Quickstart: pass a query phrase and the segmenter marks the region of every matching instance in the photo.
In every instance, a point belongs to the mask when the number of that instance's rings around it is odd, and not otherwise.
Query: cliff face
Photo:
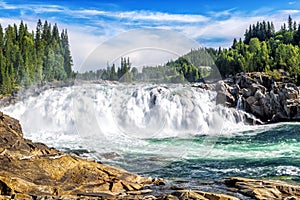
[[[265,73],[256,72],[254,73],[250,73],[238,74],[235,76],[218,82],[215,87],[218,93],[217,96],[217,103],[221,103],[231,107],[236,107],[238,103],[239,99],[242,107],[245,111],[254,115],[264,122],[296,121],[300,121],[300,88],[295,85],[296,84],[291,83],[288,77],[283,77],[277,80]]]

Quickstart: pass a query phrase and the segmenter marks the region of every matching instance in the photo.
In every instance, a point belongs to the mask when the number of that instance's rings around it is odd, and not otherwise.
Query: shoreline
[[[264,199],[277,198],[300,198],[300,185],[274,180],[259,180],[237,177],[230,177],[223,180],[215,180],[218,182],[224,184],[227,189],[223,194],[219,192],[215,193],[212,187],[210,192],[205,192],[197,190],[192,190],[174,185],[168,185],[160,178],[142,177],[119,168],[114,167],[92,160],[81,158],[77,156],[64,153],[40,143],[34,143],[31,141],[23,138],[22,128],[17,120],[12,118],[0,112],[0,198],[3,199],[163,199],[223,199],[234,200],[248,198]]]

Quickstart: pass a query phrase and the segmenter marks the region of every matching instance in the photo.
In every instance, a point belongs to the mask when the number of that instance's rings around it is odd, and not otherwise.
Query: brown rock
[[[221,91],[217,93],[216,100],[216,104],[221,104],[232,107],[236,104],[235,98],[230,93],[226,91],[222,92],[224,91]]]
[[[41,143],[33,143],[32,141],[24,139],[22,134],[21,127],[18,121],[6,115],[2,115],[2,120],[0,117],[0,195],[13,197],[17,196],[21,198],[27,199],[32,196],[75,196],[79,195],[84,196],[113,196],[128,191],[140,190],[144,186],[148,184],[154,184],[157,179],[144,178],[121,169],[72,156],[60,152]]]
[[[177,191],[172,193],[171,195],[175,197],[176,197],[181,200],[182,199],[187,199],[204,200],[237,200],[239,199],[228,195],[211,193],[207,192],[198,191],[194,190],[179,190]]]
[[[256,102],[256,98],[252,96],[251,96],[247,98],[246,101],[251,108],[251,104],[252,105]]]
[[[229,187],[237,188],[239,192],[250,197],[258,199],[275,199],[296,198],[294,199],[300,198],[300,186],[287,183],[279,181],[265,180],[258,180],[236,177],[232,177],[234,178],[228,178],[225,180],[225,184]]]

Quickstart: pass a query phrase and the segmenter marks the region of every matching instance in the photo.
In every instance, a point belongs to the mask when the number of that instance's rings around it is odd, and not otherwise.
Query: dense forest
[[[228,49],[219,50],[215,62],[219,70],[223,77],[241,72],[251,72],[255,71],[266,72],[275,76],[279,74],[278,71],[283,71],[289,74],[299,85],[300,77],[300,24],[292,20],[291,16],[289,16],[287,24],[285,23],[281,26],[280,30],[276,32],[272,22],[257,22],[257,24],[250,25],[248,30],[246,30],[244,40],[240,39],[238,41],[234,39],[232,47]]]
[[[4,30],[0,24],[0,92],[3,94],[8,94],[22,87],[26,87],[37,84],[58,80],[65,80],[74,76],[72,69],[72,60],[68,38],[67,30],[62,30],[61,34],[56,23],[53,27],[46,20],[43,24],[39,19],[36,27],[36,31],[29,32],[26,24],[21,21],[20,25],[8,25]]]

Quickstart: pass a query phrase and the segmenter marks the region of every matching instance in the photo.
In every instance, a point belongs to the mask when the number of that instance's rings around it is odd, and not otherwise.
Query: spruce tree
[[[64,61],[64,69],[66,73],[68,78],[71,78],[73,76],[72,71],[72,67],[73,63],[70,48],[68,36],[67,29],[66,29],[62,31],[61,36],[62,49]]]

